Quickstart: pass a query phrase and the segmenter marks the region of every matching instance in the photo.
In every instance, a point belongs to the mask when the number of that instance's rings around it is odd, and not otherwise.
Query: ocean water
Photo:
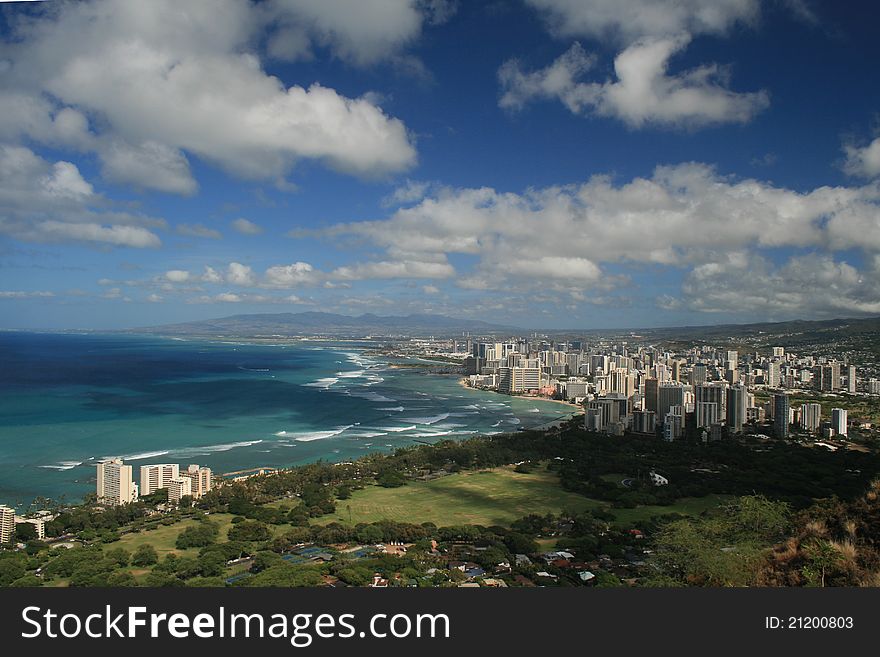
[[[0,503],[22,507],[38,496],[76,500],[95,489],[95,462],[105,456],[120,456],[134,466],[137,481],[141,465],[166,462],[206,464],[219,474],[263,466],[282,467],[323,460],[342,461],[419,442],[514,431],[520,428],[540,426],[570,414],[564,406],[551,402],[522,399],[462,388],[458,376],[430,374],[363,354],[369,343],[336,343],[256,344],[125,335],[4,333],[0,333]]]

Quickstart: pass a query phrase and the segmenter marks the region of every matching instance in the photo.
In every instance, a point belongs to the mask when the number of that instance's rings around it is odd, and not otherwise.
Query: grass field
[[[368,487],[354,492],[349,500],[338,500],[336,513],[315,521],[320,524],[335,521],[350,524],[388,519],[412,523],[433,522],[439,526],[460,524],[505,525],[527,514],[558,513],[563,510],[581,511],[602,508],[614,513],[620,526],[644,521],[653,516],[668,513],[695,515],[714,508],[722,501],[722,497],[684,498],[669,506],[644,506],[631,509],[612,509],[607,503],[562,490],[556,475],[543,469],[529,474],[516,473],[508,466],[484,471],[458,473],[428,482],[414,482],[399,488]],[[613,475],[618,482],[624,475]]]
[[[158,528],[152,531],[142,531],[138,533],[123,534],[119,541],[106,545],[104,549],[123,548],[133,553],[140,545],[149,544],[153,546],[160,558],[172,552],[180,556],[197,556],[199,549],[194,547],[183,551],[175,548],[177,538],[186,528],[196,525],[198,521],[194,520],[185,520],[172,525],[158,525]],[[226,540],[226,534],[231,526],[232,514],[213,514],[208,518],[220,526],[219,540]]]
[[[697,516],[704,512],[713,510],[730,498],[729,496],[710,495],[700,498],[681,498],[674,504],[667,506],[658,506],[650,505],[642,506],[631,509],[611,509],[617,519],[616,524],[624,526],[646,521],[654,516],[675,513],[684,515]]]
[[[595,508],[603,503],[560,489],[556,475],[542,470],[531,474],[514,473],[512,466],[488,470],[455,474],[428,482],[414,482],[400,488],[385,488],[373,486],[353,492],[351,499],[338,501],[335,515],[322,518],[321,523],[335,520],[346,523],[371,522],[387,519],[413,523],[432,522],[438,525],[475,524],[486,525],[505,524],[531,513],[559,513],[562,509],[585,510]]]

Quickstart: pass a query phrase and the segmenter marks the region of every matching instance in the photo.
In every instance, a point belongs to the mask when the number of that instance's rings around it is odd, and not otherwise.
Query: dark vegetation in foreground
[[[156,511],[161,495],[126,507],[102,509],[93,502],[63,510],[47,527],[48,537],[64,537],[71,549],[51,547],[28,536],[26,526],[19,526],[25,549],[0,553],[0,586],[154,586],[361,586],[365,585],[456,586],[464,582],[494,586],[536,585],[801,586],[880,585],[880,483],[880,458],[873,452],[839,450],[835,453],[775,441],[748,439],[707,443],[685,442],[667,443],[648,436],[615,438],[584,432],[575,421],[560,429],[480,438],[402,449],[390,455],[371,455],[350,464],[318,463],[222,486],[194,503],[163,514]],[[606,504],[591,511],[564,510],[521,518],[507,526],[462,525],[449,527],[386,520],[370,523],[326,522],[329,514],[339,515],[354,490],[369,486],[400,487],[414,480],[517,463],[518,473],[543,468],[558,475],[560,487]],[[609,510],[655,505],[671,507],[680,497],[729,496],[717,509],[697,516],[663,513],[632,526],[621,526]],[[114,545],[121,537],[187,522],[163,558],[148,539],[132,552]],[[654,487],[646,476],[653,471],[669,478],[669,485]],[[618,482],[618,473],[627,473],[627,486]]]

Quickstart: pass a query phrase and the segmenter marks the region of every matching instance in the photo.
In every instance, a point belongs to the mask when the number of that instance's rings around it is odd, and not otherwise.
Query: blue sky
[[[880,94],[876,11],[870,2],[837,3],[802,0],[524,0],[511,2],[238,0],[152,1],[93,0],[89,2],[14,3],[2,7],[0,70],[0,328],[111,328],[149,325],[251,312],[438,313],[537,328],[631,327],[880,315]]]

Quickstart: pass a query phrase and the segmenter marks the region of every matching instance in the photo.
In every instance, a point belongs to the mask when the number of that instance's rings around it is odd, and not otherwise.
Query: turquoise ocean
[[[0,503],[23,507],[38,496],[76,500],[95,489],[95,462],[105,456],[121,456],[136,469],[143,464],[170,462],[206,464],[219,474],[263,466],[284,467],[323,460],[342,461],[415,443],[508,432],[545,425],[572,413],[558,403],[518,398],[462,388],[456,375],[431,374],[414,368],[394,367],[402,362],[364,354],[376,344],[352,342],[298,342],[294,344],[258,344],[145,336],[3,332],[0,336]]]

